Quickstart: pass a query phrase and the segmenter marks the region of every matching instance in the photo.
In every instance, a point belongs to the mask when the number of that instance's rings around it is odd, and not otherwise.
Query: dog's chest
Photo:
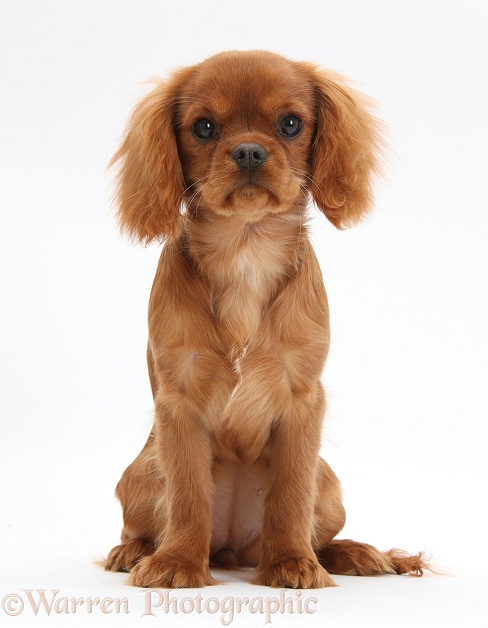
[[[217,321],[229,332],[238,353],[255,337],[259,330],[267,307],[277,293],[287,269],[287,256],[280,246],[266,240],[257,238],[250,239],[222,262],[219,275],[215,279],[211,292],[211,307]]]
[[[255,292],[259,294],[266,292],[267,284],[272,281],[274,276],[279,274],[280,268],[272,268],[276,264],[274,252],[266,249],[262,243],[250,243],[237,252],[233,261],[233,270],[235,285],[240,284],[248,289],[249,292]]]

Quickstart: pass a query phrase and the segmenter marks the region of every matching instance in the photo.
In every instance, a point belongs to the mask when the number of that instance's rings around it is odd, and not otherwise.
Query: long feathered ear
[[[181,215],[180,208],[185,186],[184,177],[179,159],[176,139],[174,129],[176,108],[180,89],[191,69],[178,70],[169,81],[159,83],[135,108],[129,121],[122,144],[110,163],[118,167],[116,183],[115,200],[118,208],[117,215],[121,229],[126,232],[135,240],[146,244],[154,240],[161,240],[176,233]]]
[[[379,156],[383,147],[381,123],[370,113],[370,105],[365,96],[347,86],[341,77],[335,73],[308,66],[308,71],[311,72],[316,101],[316,133],[312,148],[311,174],[313,183],[311,191],[313,199],[317,206],[338,229],[346,228],[358,222],[362,215],[370,209],[372,202],[372,176],[380,173]]]

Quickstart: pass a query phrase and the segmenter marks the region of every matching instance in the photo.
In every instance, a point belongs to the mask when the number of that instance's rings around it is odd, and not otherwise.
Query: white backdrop
[[[104,169],[116,148],[130,110],[147,88],[143,81],[225,49],[263,48],[337,69],[379,102],[380,114],[390,129],[391,152],[386,181],[378,185],[376,210],[368,221],[351,231],[338,232],[313,210],[312,233],[330,299],[333,344],[323,381],[330,397],[322,451],[342,480],[349,518],[343,535],[387,548],[425,549],[454,575],[423,578],[338,579],[342,589],[317,593],[321,612],[300,619],[329,626],[404,625],[481,626],[486,600],[486,544],[488,317],[488,220],[486,147],[488,143],[488,5],[480,0],[334,1],[112,0],[4,0],[1,10],[0,231],[0,484],[0,624],[53,625],[67,616],[34,617],[28,605],[13,619],[5,597],[25,589],[59,589],[67,595],[137,595],[122,584],[124,576],[106,574],[89,561],[117,543],[122,516],[112,494],[119,475],[143,445],[153,416],[145,363],[147,300],[159,253],[158,247],[136,248],[119,236],[110,206],[111,179]],[[69,625],[138,624],[141,613],[107,617],[79,611],[69,616]],[[227,587],[213,589],[208,595],[255,594],[248,575],[230,574]],[[191,618],[203,625],[220,625],[217,616],[202,614]],[[233,622],[238,625],[265,619],[242,615]],[[159,619],[175,626],[183,617],[174,615]],[[272,620],[280,626],[293,619],[284,615]]]

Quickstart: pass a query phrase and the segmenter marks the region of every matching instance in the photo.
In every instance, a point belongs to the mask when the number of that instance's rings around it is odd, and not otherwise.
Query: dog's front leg
[[[156,399],[156,450],[166,484],[167,525],[162,538],[154,554],[142,559],[131,571],[129,583],[135,586],[168,588],[199,587],[216,583],[209,572],[209,551],[211,532],[211,522],[212,464],[210,438],[203,426],[197,412],[183,393],[169,396],[161,395],[162,399]]]
[[[270,441],[272,483],[266,502],[263,523],[261,556],[253,583],[275,587],[312,588],[336,586],[325,569],[320,565],[312,548],[312,530],[314,499],[316,492],[316,479],[322,417],[324,409],[324,394],[321,385],[317,384],[313,391],[295,394],[290,409],[280,420],[275,429]]]

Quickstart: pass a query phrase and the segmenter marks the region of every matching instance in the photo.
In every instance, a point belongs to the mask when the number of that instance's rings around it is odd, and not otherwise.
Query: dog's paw
[[[258,567],[255,577],[252,579],[254,584],[279,588],[312,589],[326,587],[335,587],[335,583],[327,572],[318,562],[315,558],[299,557],[286,557]]]
[[[358,543],[354,553],[351,555],[352,570],[354,575],[365,576],[369,576],[389,574],[394,574],[395,571],[389,558],[373,547],[368,544],[364,544]]]
[[[144,557],[150,555],[155,552],[155,547],[153,543],[139,539],[132,539],[125,544],[119,545],[113,548],[104,562],[104,566],[105,570],[113,572],[128,572]]]
[[[370,576],[396,573],[394,565],[390,557],[386,554],[381,552],[371,545],[348,540],[334,540],[325,548],[318,553],[319,560],[324,567],[333,574],[348,575]]]
[[[132,569],[127,583],[133,586],[149,588],[199,588],[210,585],[219,584],[211,575],[208,565],[198,566],[181,556],[168,555],[159,553],[144,558]]]

